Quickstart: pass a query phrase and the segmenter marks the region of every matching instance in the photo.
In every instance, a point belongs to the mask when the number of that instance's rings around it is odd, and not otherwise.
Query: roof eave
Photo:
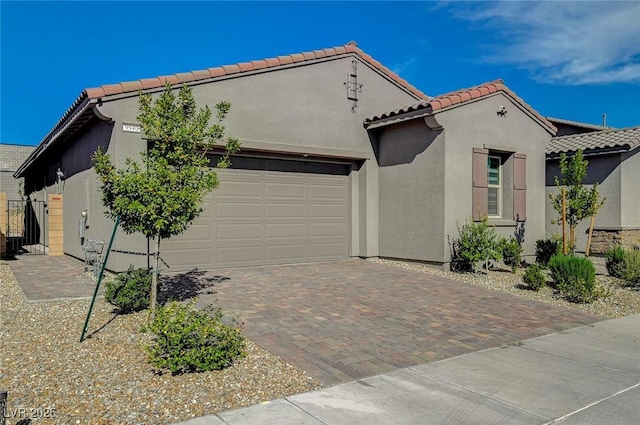
[[[97,105],[97,101],[88,97],[84,90],[74,103],[75,107],[73,106],[66,112],[58,123],[45,137],[14,173],[14,178],[22,178],[33,164],[47,149],[56,144],[62,135],[66,134],[68,136],[74,133],[77,129],[72,130],[68,133],[74,124],[78,122],[81,118],[88,119],[88,114],[94,115],[103,120],[110,120],[110,119],[94,109]]]

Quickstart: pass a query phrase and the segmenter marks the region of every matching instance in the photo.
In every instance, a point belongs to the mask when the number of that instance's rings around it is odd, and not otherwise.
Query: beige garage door
[[[187,271],[196,268],[201,269],[341,260],[348,258],[348,169],[346,165],[250,158],[236,158],[233,162],[235,168],[219,172],[220,188],[205,198],[202,214],[186,232],[165,242],[161,250],[163,259],[170,265],[169,272]]]

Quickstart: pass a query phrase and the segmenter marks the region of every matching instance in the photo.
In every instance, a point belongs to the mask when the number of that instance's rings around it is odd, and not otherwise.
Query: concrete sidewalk
[[[476,352],[445,360],[402,369],[393,372],[248,407],[185,421],[182,425],[259,425],[301,424],[305,425],[410,424],[571,424],[624,425],[639,424],[640,418],[640,314],[619,319],[605,321],[503,347]]]

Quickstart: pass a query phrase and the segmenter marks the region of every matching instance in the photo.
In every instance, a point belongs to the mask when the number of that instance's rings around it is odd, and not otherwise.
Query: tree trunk
[[[156,249],[154,255],[154,268],[152,276],[152,281],[150,294],[149,313],[149,324],[153,321],[155,317],[157,298],[157,290],[159,270],[159,254],[161,237],[157,234],[156,243]]]
[[[570,238],[569,243],[570,251],[573,255],[575,248],[575,225],[571,225],[570,228]]]

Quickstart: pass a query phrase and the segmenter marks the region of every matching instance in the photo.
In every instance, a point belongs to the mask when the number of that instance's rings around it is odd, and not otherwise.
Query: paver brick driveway
[[[207,272],[198,277],[198,282],[213,282],[213,294],[199,296],[199,305],[218,299],[217,304],[227,313],[239,316],[244,325],[244,333],[253,341],[311,375],[327,386],[419,364],[518,341],[599,321],[597,317],[422,273],[409,271],[363,260],[351,260],[340,262],[218,270]]]

